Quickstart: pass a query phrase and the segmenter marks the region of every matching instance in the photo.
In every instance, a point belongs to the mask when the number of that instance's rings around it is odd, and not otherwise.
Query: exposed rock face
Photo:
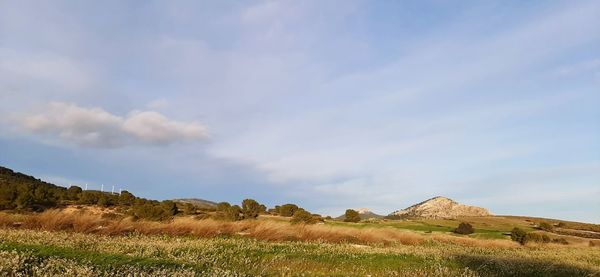
[[[389,215],[394,216],[398,216],[408,218],[455,218],[461,216],[487,216],[491,215],[487,209],[473,206],[464,205],[445,197],[438,196],[414,205],[402,210],[396,211]]]
[[[362,209],[357,209],[357,213],[358,212],[361,219],[377,218],[381,218],[384,216],[376,214],[371,211],[370,210],[365,208],[360,208]]]

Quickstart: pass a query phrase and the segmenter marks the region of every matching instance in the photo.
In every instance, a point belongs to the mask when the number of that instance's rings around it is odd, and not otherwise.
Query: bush
[[[125,190],[121,192],[118,198],[118,200],[119,204],[129,206],[134,204],[136,199],[136,197],[131,193]]]
[[[221,202],[217,204],[216,210],[219,212],[226,212],[231,206],[231,204],[227,202]]]
[[[528,242],[547,243],[548,243],[551,241],[550,237],[545,234],[533,233],[527,233],[525,239],[525,243]]]
[[[291,217],[296,211],[300,209],[297,205],[293,204],[287,204],[280,206],[278,210],[279,215],[287,217]]]
[[[181,209],[183,213],[183,214],[188,215],[194,215],[196,214],[198,209],[197,208],[196,206],[190,203],[180,203]]]
[[[539,229],[549,232],[552,232],[554,228],[555,227],[551,224],[547,222],[540,222],[538,228],[539,226]]]
[[[234,221],[242,220],[243,218],[242,213],[242,209],[237,205],[233,205],[226,210],[225,215],[225,219],[229,220]]]
[[[345,213],[345,217],[344,221],[347,222],[358,222],[361,220],[360,216],[358,212],[352,209],[347,209]]]
[[[261,210],[261,205],[256,201],[252,199],[246,199],[242,201],[242,212],[245,220],[246,219],[253,219],[257,218]]]
[[[521,244],[525,244],[526,240],[527,232],[519,228],[515,227],[511,232],[511,239]]]
[[[471,224],[465,222],[461,222],[458,227],[453,231],[456,233],[466,235],[474,233],[474,229]]]
[[[569,244],[567,240],[564,238],[555,238],[557,239],[552,239],[552,243],[563,244],[563,245],[567,245]]]
[[[262,214],[267,214],[267,208],[264,204],[260,204],[259,207],[259,213]]]
[[[170,216],[176,215],[178,213],[178,209],[176,203],[172,201],[168,200],[167,201],[163,201],[161,204],[161,206],[165,214],[165,215]]]
[[[310,213],[302,209],[295,211],[291,221],[292,223],[296,223],[315,224],[318,220]]]

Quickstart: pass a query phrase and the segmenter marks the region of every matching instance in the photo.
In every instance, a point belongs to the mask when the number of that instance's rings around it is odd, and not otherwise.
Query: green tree
[[[245,220],[246,219],[254,219],[258,217],[261,207],[260,209],[260,204],[256,201],[252,199],[246,199],[242,201],[242,212]]]
[[[74,201],[78,200],[81,193],[82,193],[82,189],[80,187],[76,186],[72,186],[67,189],[66,196],[65,198],[69,200],[74,200]]]
[[[267,207],[265,205],[261,204],[259,207],[259,213],[262,214],[266,214],[267,212]]]
[[[34,197],[29,193],[21,193],[23,194],[19,194],[15,201],[16,207],[19,209],[25,209],[29,208],[33,205],[34,201]]]
[[[82,204],[86,204],[90,205],[97,204],[99,199],[99,193],[92,191],[83,191],[79,199],[78,203]]]
[[[359,213],[355,210],[351,209],[347,209],[345,213],[345,217],[344,221],[347,222],[359,222],[361,219]]]
[[[226,211],[224,215],[227,220],[236,221],[243,219],[242,213],[242,209],[237,205],[232,205],[234,206],[230,206]]]
[[[113,203],[111,200],[111,198],[103,193],[99,195],[97,200],[97,204],[104,207],[108,207],[113,205]]]
[[[131,193],[127,191],[121,191],[120,196],[119,194],[118,200],[119,204],[124,205],[130,206],[134,204],[136,199],[136,197]]]
[[[280,206],[278,211],[279,215],[287,217],[291,217],[299,208],[297,205],[293,204],[285,204],[281,206]]]
[[[227,202],[221,202],[217,204],[216,210],[219,211],[224,212],[228,210],[231,206],[231,204]]]
[[[9,185],[0,185],[0,209],[11,209],[15,208],[16,204],[15,205],[15,200],[17,197],[17,192],[15,186]]]

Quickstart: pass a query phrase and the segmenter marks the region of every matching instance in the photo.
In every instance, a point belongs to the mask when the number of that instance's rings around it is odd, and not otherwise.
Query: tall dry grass
[[[270,220],[252,220],[231,222],[208,219],[199,220],[188,217],[178,217],[169,222],[159,222],[136,220],[130,218],[114,219],[108,219],[96,214],[81,212],[75,213],[58,210],[49,210],[39,214],[23,215],[0,213],[0,227],[22,228],[49,231],[69,231],[83,233],[92,233],[106,235],[122,235],[134,233],[149,235],[188,235],[198,237],[237,236],[244,236],[266,241],[301,241],[335,243],[377,244],[390,245],[396,244],[411,245],[417,245],[430,241],[480,247],[499,248],[513,248],[519,246],[511,241],[501,240],[481,240],[470,238],[439,234],[429,235],[395,229],[391,227],[377,228],[356,228],[341,226],[292,224],[285,222]]]

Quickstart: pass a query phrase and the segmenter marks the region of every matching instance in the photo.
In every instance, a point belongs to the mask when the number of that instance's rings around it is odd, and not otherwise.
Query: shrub
[[[358,212],[352,209],[347,209],[345,213],[345,217],[344,221],[347,222],[358,222],[361,220],[360,216]]]
[[[217,204],[216,210],[220,212],[224,212],[228,210],[231,206],[231,204],[227,202],[221,202]]]
[[[78,200],[79,196],[82,192],[83,191],[80,187],[76,186],[72,186],[68,188],[66,193],[65,198],[69,200]]]
[[[257,218],[261,210],[260,204],[256,201],[252,199],[246,199],[242,201],[242,212],[245,220],[246,219],[253,219]]]
[[[548,243],[551,241],[550,237],[545,234],[533,233],[527,233],[525,237],[525,243],[528,242],[547,243]]]
[[[111,198],[103,194],[100,194],[97,201],[97,205],[104,207],[108,207],[113,205],[115,203],[113,203]]]
[[[133,205],[136,199],[136,198],[133,194],[125,190],[121,192],[118,198],[118,200],[119,204],[128,206]]]
[[[178,209],[175,202],[167,200],[168,201],[163,201],[161,204],[161,206],[166,216],[172,216],[177,214],[178,213]]]
[[[453,231],[456,233],[466,235],[474,233],[474,229],[472,225],[468,223],[465,222],[461,222],[458,227]]]
[[[302,209],[298,210],[294,213],[294,214],[291,221],[293,223],[297,223],[314,224],[317,222],[316,218],[311,214],[308,212]]]
[[[512,240],[520,243],[521,244],[525,244],[526,240],[527,232],[519,228],[515,227],[511,232],[511,238]]]
[[[185,215],[195,215],[197,212],[197,207],[194,205],[190,203],[184,203],[180,204],[182,206],[182,210]]]
[[[162,207],[158,205],[154,205],[151,203],[146,203],[142,205],[137,205],[133,207],[133,213],[136,217],[145,219],[156,220],[163,220],[169,218],[169,216]]]
[[[280,206],[278,210],[279,215],[287,217],[291,217],[296,211],[300,209],[297,205],[293,204],[285,204],[281,206]]]
[[[563,245],[567,245],[569,244],[567,240],[564,238],[555,238],[557,239],[552,239],[552,243],[563,244]]]
[[[554,228],[555,227],[551,224],[547,222],[540,222],[538,228],[539,226],[539,229],[549,232],[552,232]]]
[[[237,205],[233,205],[227,209],[225,213],[225,217],[227,220],[236,221],[243,219],[242,213],[242,209]]]

